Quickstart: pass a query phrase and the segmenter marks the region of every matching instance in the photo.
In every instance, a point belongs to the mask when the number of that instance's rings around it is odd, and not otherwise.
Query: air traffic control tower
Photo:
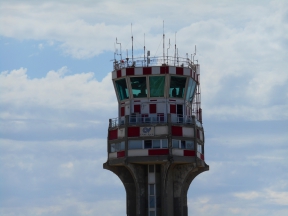
[[[114,60],[114,69],[111,75],[118,101],[118,117],[109,119],[108,137],[107,144],[108,157],[107,162],[103,164],[104,169],[110,170],[120,178],[126,190],[126,211],[129,216],[188,216],[187,199],[187,193],[191,182],[200,173],[209,170],[209,166],[205,163],[204,138],[204,130],[202,124],[202,116],[200,90],[200,64],[194,62],[194,56],[183,58],[177,57],[175,48],[175,56],[149,57],[149,50],[146,57],[138,58],[130,58]]]

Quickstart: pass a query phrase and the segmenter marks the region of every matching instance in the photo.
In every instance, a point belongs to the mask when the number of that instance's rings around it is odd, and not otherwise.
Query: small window
[[[126,80],[124,77],[123,79],[117,80],[115,82],[118,95],[120,100],[128,99],[129,97],[129,92],[127,87]]]
[[[134,98],[138,98],[147,97],[147,92],[146,81],[146,77],[130,77],[131,86],[132,92]]]
[[[160,148],[160,140],[153,140],[153,148]]]
[[[162,148],[168,148],[168,140],[164,139],[163,141],[162,139]]]
[[[155,211],[149,211],[149,216],[156,216]],[[151,206],[151,208],[152,208],[152,207]]]
[[[149,207],[151,208],[155,208],[155,196],[150,196],[149,199]],[[154,214],[155,216],[155,211]],[[149,212],[151,213],[151,211]],[[151,215],[152,214],[150,214],[150,215]]]
[[[149,165],[149,173],[154,173],[154,165]]]
[[[142,140],[129,140],[128,144],[128,148],[131,149],[142,149]]]
[[[175,76],[171,76],[170,85],[169,93],[169,97],[178,98],[182,98],[184,97],[186,81],[186,77]]]
[[[149,77],[150,93],[150,97],[164,97],[165,83],[165,76],[151,76]]]
[[[150,148],[152,148],[152,140],[144,140],[144,147],[145,149]]]
[[[175,148],[179,148],[179,140],[172,140],[172,147]]]

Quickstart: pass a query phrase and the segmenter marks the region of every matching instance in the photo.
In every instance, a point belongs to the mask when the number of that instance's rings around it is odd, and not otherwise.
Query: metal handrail
[[[119,70],[124,68],[135,67],[140,67],[159,66],[171,66],[184,67],[193,68],[193,66],[196,66],[192,60],[188,58],[177,57],[171,56],[166,56],[164,59],[162,55],[162,57],[148,57],[144,58],[144,57],[133,58],[133,62],[130,58],[125,60],[124,59],[116,61],[116,58],[113,63],[114,69],[115,70]]]

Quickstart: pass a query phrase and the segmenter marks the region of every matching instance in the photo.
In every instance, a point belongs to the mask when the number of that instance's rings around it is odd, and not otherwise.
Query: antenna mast
[[[165,65],[165,40],[164,27],[164,19],[163,22],[163,61]]]
[[[176,55],[176,33],[178,32],[175,32],[175,44],[174,57],[174,65],[175,67]]]
[[[132,46],[132,65],[133,63],[133,39],[132,26],[132,22],[131,24],[131,32]]]
[[[146,66],[145,52],[145,32],[144,35],[144,66]]]
[[[120,44],[120,52],[121,62],[122,64],[122,54],[121,43],[118,43],[117,40],[117,36],[116,39],[116,44]]]

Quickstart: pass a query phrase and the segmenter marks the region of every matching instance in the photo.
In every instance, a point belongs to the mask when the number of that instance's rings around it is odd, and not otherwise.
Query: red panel
[[[134,105],[134,113],[141,113],[141,106],[139,105]]]
[[[160,67],[160,74],[168,74],[169,72],[169,67],[167,66],[163,66],[165,67]]]
[[[116,130],[110,130],[109,133],[109,140],[117,139],[118,137],[118,129],[114,129]]]
[[[176,105],[174,104],[170,104],[170,113],[175,113],[176,115]]]
[[[126,68],[126,73],[127,77],[129,75],[134,75],[134,68]]]
[[[150,113],[156,113],[156,104],[149,104],[150,109]]]
[[[155,155],[168,155],[169,153],[169,149],[149,149],[148,152],[149,157],[150,156]]]
[[[125,151],[121,151],[117,152],[117,158],[124,157],[125,157]]]
[[[191,150],[184,150],[184,156],[195,156],[195,151]]]
[[[128,137],[139,137],[140,135],[140,127],[128,127]]]
[[[144,67],[143,69],[143,73],[144,75],[148,75],[152,74],[152,68],[150,67]]]
[[[121,77],[121,70],[117,70],[117,78]]]
[[[176,67],[176,74],[181,75],[183,75],[183,68],[181,67]]]
[[[121,107],[121,117],[124,116],[125,116],[125,107]]]
[[[172,126],[171,129],[172,135],[177,136],[182,136],[182,127],[178,126]]]
[[[204,160],[204,155],[202,154],[200,154],[201,159]]]

